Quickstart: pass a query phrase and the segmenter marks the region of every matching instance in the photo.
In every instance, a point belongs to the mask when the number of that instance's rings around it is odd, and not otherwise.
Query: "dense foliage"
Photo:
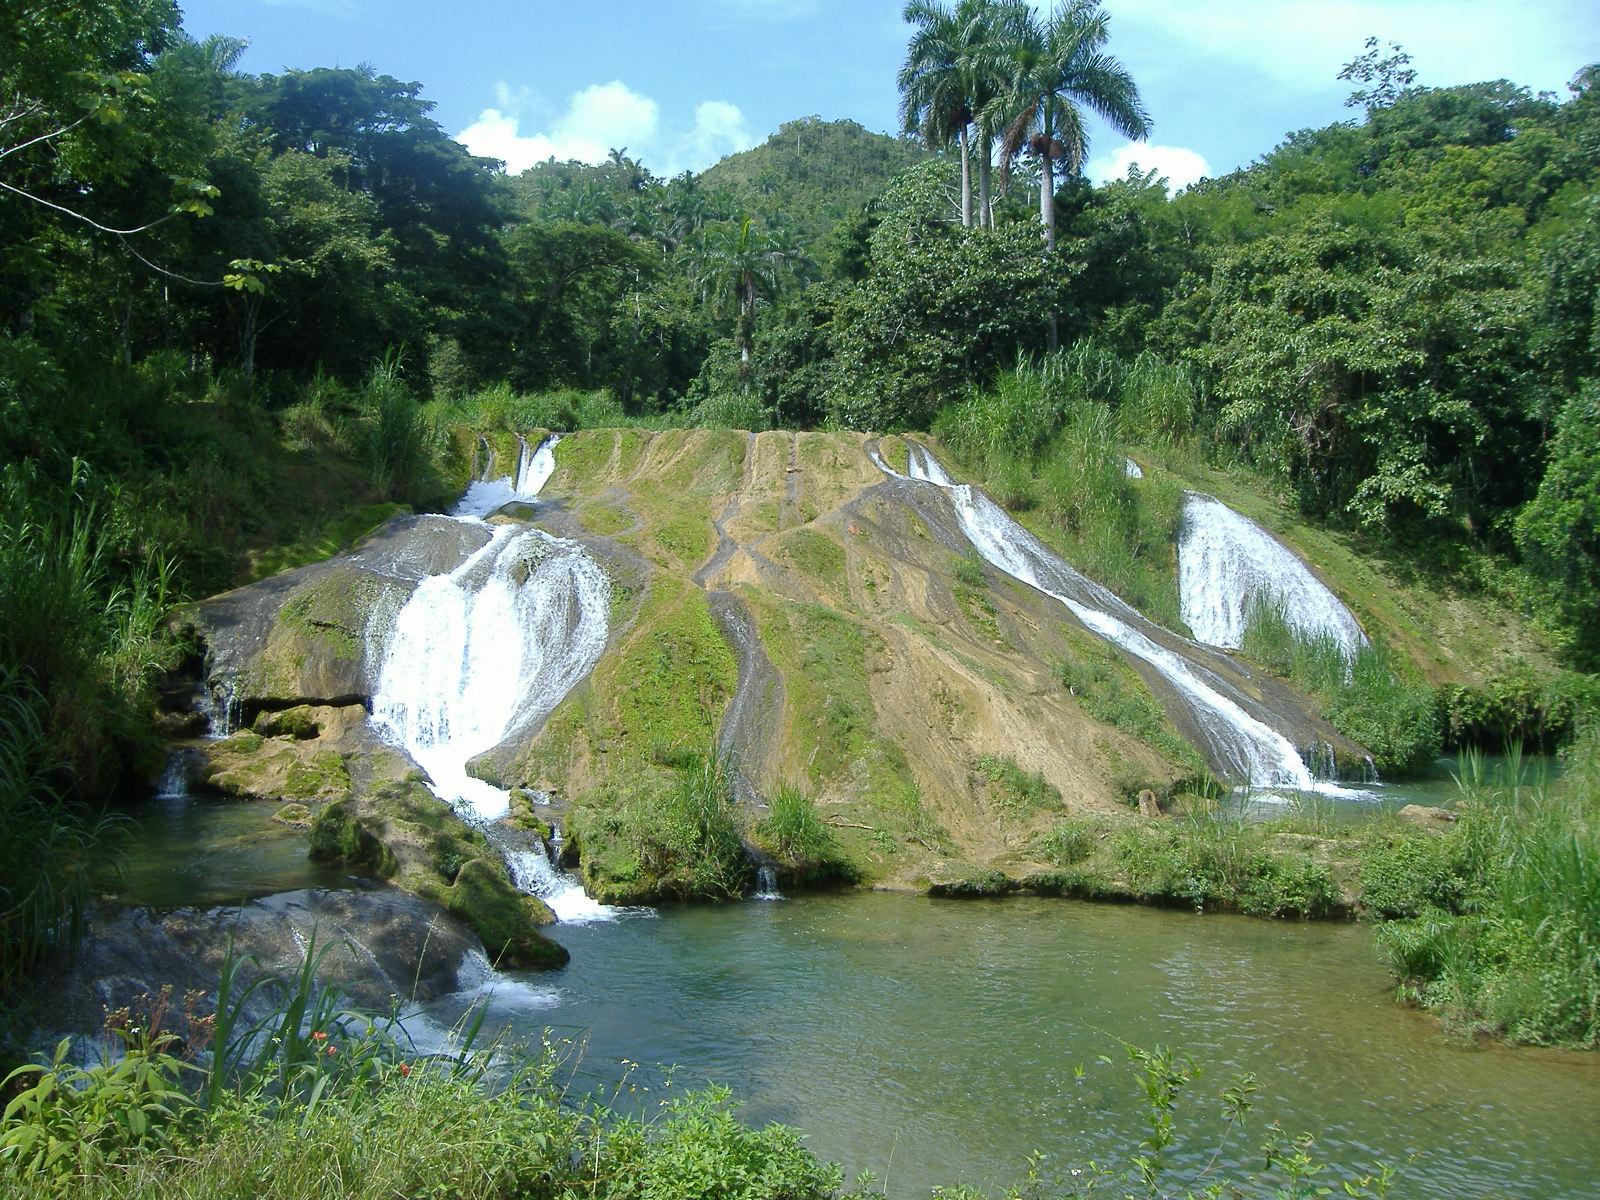
[[[1575,746],[1570,774],[1558,783],[1527,777],[1515,763],[1503,776],[1490,777],[1479,759],[1468,760],[1462,778],[1466,796],[1457,832],[1446,839],[1373,860],[1367,866],[1367,890],[1382,897],[1388,916],[1401,918],[1381,928],[1380,938],[1407,997],[1466,1027],[1533,1043],[1600,1047],[1600,958],[1595,941],[1600,928],[1600,737],[1592,732]]]

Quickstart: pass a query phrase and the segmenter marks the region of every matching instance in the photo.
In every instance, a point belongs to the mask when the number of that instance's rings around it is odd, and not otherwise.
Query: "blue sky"
[[[188,0],[185,26],[197,38],[217,31],[250,39],[244,70],[368,63],[399,78],[421,81],[442,125],[476,152],[506,159],[516,170],[551,154],[597,160],[612,146],[625,146],[659,174],[702,168],[722,155],[760,142],[782,122],[798,116],[849,117],[874,130],[893,131],[896,121],[895,77],[907,38],[898,0],[454,0]],[[1150,144],[1132,145],[1101,129],[1091,148],[1089,172],[1098,178],[1124,174],[1130,161],[1161,168],[1177,185],[1243,165],[1266,152],[1288,131],[1342,119],[1348,86],[1335,77],[1371,33],[1404,44],[1424,84],[1440,85],[1500,77],[1561,94],[1578,67],[1600,58],[1600,6],[1589,0],[1109,0],[1113,50],[1134,73],[1154,120]]]

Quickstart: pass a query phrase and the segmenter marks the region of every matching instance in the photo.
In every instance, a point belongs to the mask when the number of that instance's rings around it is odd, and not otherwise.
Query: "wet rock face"
[[[346,705],[369,700],[379,665],[372,660],[368,634],[375,615],[398,610],[422,578],[453,569],[489,538],[486,529],[434,516],[402,516],[390,521],[351,553],[278,575],[215,597],[201,604],[189,618],[206,647],[210,678],[248,718],[260,710],[303,704]]]
[[[472,951],[482,952],[481,943],[465,926],[434,903],[392,888],[354,891],[311,890],[282,893],[238,907],[171,910],[126,909],[94,922],[71,961],[41,987],[51,1035],[100,1031],[106,1012],[132,1005],[170,985],[176,1010],[187,992],[206,993],[200,1012],[210,1012],[231,937],[236,957],[255,961],[245,967],[246,982],[264,975],[290,975],[301,966],[307,946],[331,947],[322,962],[321,978],[336,981],[347,1003],[385,1011],[396,1002],[426,1001],[460,989],[463,965]],[[245,1003],[246,1020],[260,1020],[274,1005],[266,987]]]

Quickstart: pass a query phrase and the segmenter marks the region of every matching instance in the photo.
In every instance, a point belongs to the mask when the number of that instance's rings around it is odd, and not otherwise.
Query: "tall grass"
[[[1569,772],[1558,784],[1525,779],[1516,765],[1500,779],[1486,779],[1480,755],[1466,758],[1459,779],[1463,794],[1454,860],[1456,904],[1429,907],[1414,918],[1382,926],[1379,936],[1406,996],[1468,1028],[1498,1032],[1515,1041],[1600,1047],[1600,731],[1590,729],[1574,747]]]
[[[999,376],[991,388],[976,389],[940,413],[933,429],[1006,508],[1022,513],[1037,510],[1046,531],[1069,561],[1163,623],[1178,624],[1178,602],[1174,545],[1182,507],[1182,490],[1168,480],[1148,479],[1136,483],[1127,478],[1121,405],[1125,394],[1157,410],[1176,402],[1156,395],[1156,381],[1166,378],[1154,359],[1133,367],[1094,347],[1077,347],[1036,363],[1026,363]],[[1163,426],[1187,427],[1177,414],[1169,414]]]
[[[773,858],[788,882],[794,884],[819,883],[830,881],[851,882],[859,877],[859,869],[843,850],[833,829],[822,817],[812,796],[793,782],[784,782],[775,789],[768,802],[768,811],[752,828],[752,839]]]
[[[68,802],[55,785],[61,763],[51,758],[44,697],[27,680],[0,666],[0,828],[5,834],[0,840],[0,995],[8,994],[19,985],[47,954],[71,941],[79,934],[90,897],[89,866],[106,830],[82,806]],[[0,1026],[0,1038],[14,1033]]]
[[[1383,646],[1363,645],[1353,657],[1346,654],[1336,639],[1326,633],[1305,631],[1291,620],[1281,599],[1258,595],[1248,606],[1241,647],[1244,654],[1318,699],[1335,728],[1370,751],[1381,774],[1403,774],[1425,765],[1439,755],[1442,735],[1437,700],[1431,688],[1402,678],[1402,670]]]
[[[372,367],[357,400],[366,422],[368,437],[368,465],[372,480],[388,499],[409,502],[427,498],[433,457],[428,420],[404,379],[400,355],[392,352]]]

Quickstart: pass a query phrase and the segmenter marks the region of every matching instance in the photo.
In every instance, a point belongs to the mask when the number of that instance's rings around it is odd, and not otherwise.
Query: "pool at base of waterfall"
[[[813,1153],[877,1175],[891,1197],[925,1197],[932,1185],[964,1183],[997,1189],[1021,1177],[1030,1152],[1043,1152],[1046,1173],[1132,1151],[1148,1129],[1122,1045],[1172,1044],[1206,1069],[1179,1102],[1173,1179],[1190,1179],[1222,1143],[1221,1162],[1259,1165],[1259,1144],[1269,1122],[1317,1134],[1317,1155],[1352,1170],[1387,1162],[1402,1171],[1394,1194],[1415,1197],[1591,1195],[1600,1160],[1591,1120],[1600,1109],[1600,1062],[1583,1054],[1452,1045],[1432,1017],[1398,1006],[1366,925],[1285,923],[1063,901],[945,902],[884,893],[661,910],[658,921],[625,920],[552,931],[573,952],[570,965],[556,974],[490,977],[483,991],[431,1004],[425,1012],[434,1028],[458,1021],[472,999],[488,996],[488,1026],[536,1045],[544,1033],[582,1045],[568,1056],[574,1086],[653,1112],[665,1089],[658,1067],[673,1066],[669,1095],[713,1081],[730,1086],[747,1120],[784,1122],[805,1131]],[[1237,1071],[1255,1074],[1260,1090],[1245,1134],[1226,1138],[1218,1095]]]

